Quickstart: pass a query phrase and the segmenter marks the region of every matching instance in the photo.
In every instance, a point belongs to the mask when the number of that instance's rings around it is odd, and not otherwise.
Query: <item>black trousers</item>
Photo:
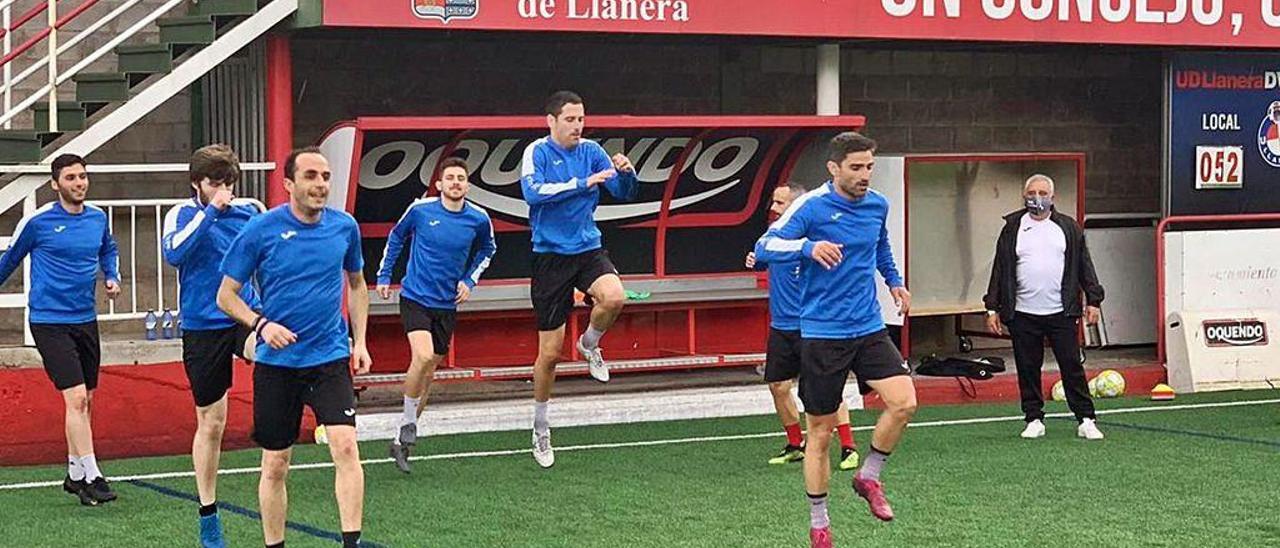
[[[1007,325],[1012,340],[1021,398],[1021,406],[1027,422],[1044,419],[1041,373],[1044,356],[1044,340],[1048,338],[1059,367],[1069,407],[1078,420],[1095,417],[1095,410],[1089,393],[1084,369],[1080,359],[1077,329],[1078,318],[1067,316],[1061,313],[1045,316],[1016,312],[1014,318]]]

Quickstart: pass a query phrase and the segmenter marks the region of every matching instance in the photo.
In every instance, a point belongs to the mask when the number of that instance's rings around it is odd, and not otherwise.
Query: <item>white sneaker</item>
[[[1027,423],[1025,429],[1021,432],[1020,436],[1025,439],[1030,439],[1039,438],[1045,436],[1046,429],[1042,421],[1037,419]]]
[[[549,468],[553,466],[555,461],[554,452],[551,445],[549,431],[541,434],[535,431],[532,436],[532,450],[533,456],[539,465],[543,468]]]
[[[610,379],[609,367],[604,362],[600,348],[588,349],[584,347],[580,337],[577,342],[577,349],[588,362],[589,373],[592,378],[602,383],[607,383]]]
[[[1085,418],[1078,427],[1077,432],[1078,437],[1084,438],[1088,440],[1100,440],[1104,439],[1103,433],[1098,429],[1094,419]]]

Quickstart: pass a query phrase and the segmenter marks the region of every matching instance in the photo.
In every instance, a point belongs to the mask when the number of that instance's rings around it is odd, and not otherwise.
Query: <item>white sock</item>
[[[411,398],[406,395],[403,399],[403,412],[400,423],[401,426],[416,423],[417,411],[420,399],[418,398]]]
[[[549,422],[547,416],[549,402],[535,402],[534,409],[534,422],[533,426],[536,433],[545,433],[549,431]]]
[[[809,498],[811,505],[811,529],[821,529],[829,526],[830,524],[827,507],[827,494],[815,495],[809,494]]]
[[[92,481],[97,478],[104,477],[99,469],[94,455],[91,454],[80,457],[80,463],[84,471],[86,481]]]
[[[593,326],[589,326],[581,337],[581,341],[584,348],[591,349],[597,348],[600,340],[605,333],[606,332],[598,330]]]
[[[68,474],[71,480],[76,481],[81,481],[85,479],[85,472],[79,461],[79,457],[72,455],[68,455]]]

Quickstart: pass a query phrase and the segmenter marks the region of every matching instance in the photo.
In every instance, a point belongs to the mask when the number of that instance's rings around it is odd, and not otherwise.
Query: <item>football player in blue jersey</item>
[[[283,165],[290,201],[248,221],[222,262],[223,278],[216,297],[219,309],[258,335],[254,381],[253,439],[263,448],[262,471],[258,491],[266,546],[283,546],[287,508],[286,485],[292,446],[298,438],[304,406],[311,407],[318,424],[326,427],[330,452],[335,466],[335,488],[344,548],[359,545],[363,510],[364,480],[356,438],[356,405],[351,366],[358,375],[368,371],[372,363],[367,347],[368,289],[364,278],[361,236],[355,219],[347,213],[327,206],[331,171],[327,160],[316,147],[292,151]],[[256,311],[240,297],[244,286],[253,281],[260,292],[261,312]],[[342,315],[343,290],[348,290],[349,323]]]
[[[638,192],[638,182],[632,162],[623,154],[608,155],[597,142],[582,137],[586,114],[581,96],[564,90],[549,97],[545,111],[550,134],[531,143],[524,151],[521,167],[521,189],[529,208],[529,220],[532,231],[533,268],[530,292],[539,334],[539,348],[534,370],[533,457],[545,469],[554,464],[547,410],[565,334],[565,324],[573,306],[575,288],[590,297],[593,302],[589,326],[577,340],[576,347],[587,361],[591,377],[602,383],[610,379],[598,342],[620,314],[626,297],[619,275],[601,242],[601,234],[593,218],[603,190],[622,200],[634,200]]]
[[[112,298],[119,294],[118,248],[109,230],[109,220],[103,210],[85,201],[89,186],[89,179],[84,159],[74,154],[62,154],[51,162],[52,187],[58,198],[19,220],[9,247],[0,258],[0,282],[8,278],[29,254],[31,261],[28,307],[30,330],[48,376],[63,396],[65,409],[65,432],[68,445],[68,474],[63,483],[64,490],[77,496],[83,505],[94,506],[117,499],[96,462],[91,425],[91,410],[94,392],[98,385],[101,355],[95,301],[96,274],[101,270],[107,295]]]
[[[183,362],[196,408],[197,428],[192,445],[192,456],[199,499],[199,538],[203,548],[218,548],[226,545],[217,509],[216,486],[222,439],[227,417],[227,393],[233,382],[233,356],[250,360],[254,342],[247,327],[238,324],[217,307],[216,298],[222,276],[220,268],[224,256],[245,225],[259,211],[254,206],[235,199],[235,187],[241,177],[239,158],[226,144],[212,144],[196,150],[189,161],[189,180],[193,193],[192,199],[171,208],[163,220],[162,250],[165,260],[179,270],[179,298],[183,324]],[[251,284],[245,284],[240,297],[254,309],[261,308]]]
[[[466,161],[452,156],[442,161],[439,168],[440,178],[436,183],[440,196],[415,200],[400,218],[388,237],[377,277],[377,291],[383,299],[390,299],[392,274],[408,239],[412,240],[406,272],[401,282],[400,305],[401,319],[411,347],[411,361],[403,387],[403,410],[397,435],[390,444],[390,454],[402,472],[408,473],[410,452],[417,439],[417,418],[424,408],[435,369],[448,352],[456,322],[456,307],[467,300],[496,251],[492,222],[486,211],[464,199],[470,187]]]

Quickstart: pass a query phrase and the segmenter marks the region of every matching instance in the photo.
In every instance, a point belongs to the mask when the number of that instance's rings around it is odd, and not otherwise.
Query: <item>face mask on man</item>
[[[1029,212],[1034,215],[1041,215],[1051,210],[1053,203],[1052,197],[1044,196],[1033,196],[1025,198],[1025,205],[1028,211]]]

